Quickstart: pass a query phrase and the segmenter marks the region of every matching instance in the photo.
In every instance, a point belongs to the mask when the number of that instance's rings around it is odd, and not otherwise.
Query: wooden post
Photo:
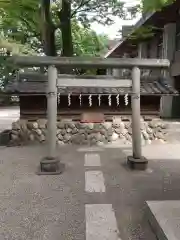
[[[143,58],[147,58],[147,43],[145,42],[141,42],[138,47],[138,56],[140,59]]]
[[[140,70],[138,67],[134,67],[132,70],[132,88],[133,94],[131,99],[132,113],[132,140],[133,152],[133,156],[128,157],[128,165],[133,169],[145,170],[147,166],[147,161],[143,156],[142,158],[141,149],[141,138],[140,119],[140,77],[141,75]]]
[[[48,152],[47,153],[47,157],[43,158],[41,162],[40,163],[40,168],[39,175],[53,175],[62,173],[62,172],[64,168],[64,164],[60,164],[60,162],[57,156],[56,155],[56,136],[57,126],[56,128],[57,120],[57,85],[56,87],[57,81],[57,71],[56,67],[52,66],[48,66],[48,77],[47,98],[47,108],[48,128],[48,132],[47,137],[48,135],[47,141],[48,145],[47,148]]]
[[[176,44],[176,23],[170,23],[166,25],[165,25],[164,29],[163,38],[163,58],[165,58],[169,60],[171,63],[174,59],[174,56]],[[161,99],[160,114],[162,118],[168,118],[172,117],[173,97],[171,96],[163,96]],[[168,78],[172,86],[174,86],[174,79],[171,75],[169,71],[165,70],[167,71],[164,71],[164,77]]]

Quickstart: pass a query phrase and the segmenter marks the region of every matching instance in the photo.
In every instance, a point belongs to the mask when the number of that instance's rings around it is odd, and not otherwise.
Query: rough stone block
[[[37,122],[40,129],[45,129],[47,126],[47,119],[38,119]]]

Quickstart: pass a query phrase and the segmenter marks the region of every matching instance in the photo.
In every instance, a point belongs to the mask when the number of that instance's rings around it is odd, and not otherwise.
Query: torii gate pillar
[[[141,141],[141,137],[140,118],[140,79],[141,73],[139,68],[138,67],[134,67],[132,70],[132,91],[133,93],[131,98],[132,114],[132,140],[133,152],[133,156],[128,157],[128,161],[127,162],[130,168],[140,170],[144,170],[147,168],[148,160],[143,157],[142,156]]]
[[[47,122],[48,135],[47,142],[48,140],[47,149],[47,153],[46,157],[41,160],[40,165],[40,169],[38,173],[40,175],[54,175],[61,174],[64,170],[65,165],[61,163],[57,155],[56,154],[56,146],[57,116],[57,70],[55,66],[49,66],[48,69],[48,75],[47,96],[47,114],[48,124]]]

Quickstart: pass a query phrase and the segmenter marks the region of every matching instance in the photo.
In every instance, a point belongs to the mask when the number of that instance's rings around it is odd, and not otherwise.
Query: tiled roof
[[[141,95],[158,95],[156,96],[165,95],[179,95],[179,92],[170,85],[166,79],[160,78],[153,80],[146,78],[142,79],[141,80]],[[5,92],[10,94],[27,95],[35,95],[40,94],[44,95],[46,92],[47,82],[45,81],[26,81],[24,82],[12,82],[8,84],[5,90]],[[115,95],[119,94],[122,95],[127,94],[131,95],[132,93],[132,87],[110,87],[106,88],[96,87],[68,87],[64,88],[59,88],[57,91],[63,95],[67,95],[68,93],[75,94],[105,94],[103,95],[110,94]]]
[[[159,29],[163,29],[164,25],[168,23],[175,22],[177,22],[179,19],[179,15],[180,1],[178,0],[174,1],[172,1],[172,3],[166,5],[160,10],[155,11],[146,13],[142,17],[134,26],[128,36],[127,36],[122,40],[118,42],[120,43],[114,44],[114,47],[109,50],[105,55],[104,57],[106,58],[108,57],[112,57],[113,53],[119,48],[122,48],[122,52],[124,48],[124,44],[131,40],[130,36],[135,33],[135,31],[141,27],[146,25],[148,26],[152,26],[154,27],[153,31],[159,31]]]

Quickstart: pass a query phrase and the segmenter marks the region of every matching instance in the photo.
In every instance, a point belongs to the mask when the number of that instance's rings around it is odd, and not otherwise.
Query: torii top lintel
[[[18,66],[38,66],[36,67],[45,66],[50,66],[52,65],[57,67],[74,68],[82,68],[86,69],[95,68],[123,68],[132,69],[133,67],[137,67],[145,69],[149,69],[160,68],[167,69],[171,66],[169,60],[165,59],[150,59],[128,58],[107,58],[109,59],[102,58],[92,57],[94,58],[88,57],[89,58],[81,57],[60,57],[38,56],[11,56],[13,57],[9,57],[7,61],[12,63]]]

